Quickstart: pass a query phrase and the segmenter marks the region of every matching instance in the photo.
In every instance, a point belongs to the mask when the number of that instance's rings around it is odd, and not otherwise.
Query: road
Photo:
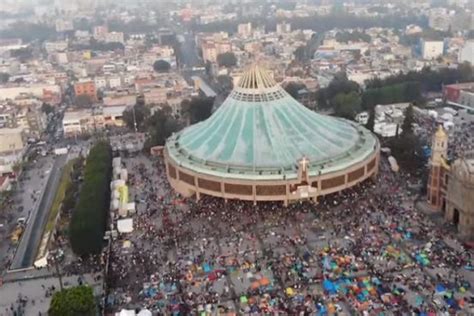
[[[186,68],[190,68],[198,66],[202,66],[202,64],[198,55],[197,50],[195,43],[194,36],[190,33],[186,33],[188,34],[183,35],[185,41],[181,43],[180,50],[182,61]]]
[[[24,233],[21,239],[11,266],[11,270],[27,268],[32,266],[34,262],[41,239],[44,227],[47,221],[50,208],[53,202],[61,176],[61,172],[67,160],[67,155],[63,155],[55,158],[52,169],[49,175],[48,181],[42,192],[40,201],[32,212],[29,219]]]

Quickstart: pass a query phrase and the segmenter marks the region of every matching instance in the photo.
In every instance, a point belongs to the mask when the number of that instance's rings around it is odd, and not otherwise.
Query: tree
[[[210,61],[206,60],[205,63],[205,72],[208,77],[211,77],[212,73],[212,65]]]
[[[161,73],[165,73],[169,71],[170,70],[171,66],[167,61],[163,60],[158,60],[153,64],[153,68],[156,72]]]
[[[411,104],[406,108],[405,112],[405,116],[401,127],[402,129],[401,136],[404,136],[413,135],[413,125],[415,121],[414,116],[414,112],[413,107]]]
[[[193,97],[190,102],[187,109],[184,110],[188,112],[190,119],[190,124],[194,124],[199,122],[205,120],[211,116],[214,103],[214,98],[210,97]]]
[[[158,110],[148,119],[147,123],[148,129],[150,136],[147,140],[145,146],[145,151],[151,147],[156,146],[163,146],[165,143],[167,138],[171,136],[174,132],[178,131],[181,127],[177,120],[172,116],[172,109],[168,106],[164,106]]]
[[[344,31],[346,32],[338,32],[336,35],[336,39],[337,41],[342,43],[355,42],[359,42],[361,41],[369,43],[371,40],[371,36],[365,33],[357,31],[350,32]]]
[[[375,106],[372,106],[369,111],[369,117],[366,126],[367,130],[368,129],[372,132],[374,132],[375,118]]]
[[[21,62],[23,63],[32,58],[33,58],[33,53],[32,48],[28,47],[26,48],[22,48],[14,50],[11,51],[10,54],[12,57],[17,58]]]
[[[374,106],[380,104],[386,104],[406,102],[417,102],[422,101],[422,99],[420,83],[415,81],[411,81],[390,85],[385,85],[380,80],[375,81],[371,84],[377,85],[377,88],[370,88],[365,90],[362,96],[363,103],[364,109],[369,109]]]
[[[298,93],[301,89],[305,89],[306,88],[305,84],[297,82],[289,82],[284,88],[288,94],[290,94],[294,99],[298,98]]]
[[[294,55],[296,60],[302,62],[306,61],[308,57],[307,56],[307,51],[306,46],[300,46],[295,50]]]
[[[334,108],[335,115],[338,116],[353,120],[356,114],[361,111],[361,99],[357,92],[353,91],[347,94],[343,93],[337,94],[332,100],[331,102]]]
[[[338,73],[333,79],[327,87],[319,90],[317,94],[317,102],[320,107],[325,108],[333,106],[331,101],[336,95],[340,93],[347,94],[351,92],[360,92],[360,86],[356,82],[348,80],[345,73]]]
[[[421,169],[424,163],[424,159],[422,154],[421,143],[413,131],[414,115],[413,105],[409,105],[405,111],[405,117],[401,127],[402,131],[399,136],[391,140],[389,144],[394,155],[402,166],[411,172],[415,172]]]
[[[0,83],[5,83],[9,81],[10,75],[7,73],[5,73],[1,72],[0,75]]]
[[[78,94],[75,98],[75,105],[78,107],[85,108],[89,108],[92,106],[93,102],[92,98],[89,95],[83,94],[79,95]]]
[[[70,224],[70,240],[73,251],[80,256],[86,256],[100,253],[103,245],[103,238],[105,231],[106,219],[110,202],[110,183],[112,176],[112,151],[109,143],[104,141],[100,141],[91,148],[89,155],[86,160],[84,175],[84,179],[79,196],[78,202],[72,216]]]
[[[224,91],[231,91],[233,88],[233,78],[227,75],[220,75],[217,77],[217,81]]]
[[[467,82],[474,80],[474,71],[472,66],[468,63],[464,63],[455,68],[442,68],[438,70],[433,70],[429,67],[425,67],[420,71],[411,71],[407,73],[400,73],[383,79],[378,79],[368,80],[365,85],[367,89],[376,88],[393,85],[404,84],[408,82],[416,83],[418,85],[421,92],[441,91],[443,86],[447,84]]]
[[[137,103],[132,107],[125,110],[123,114],[123,119],[126,124],[130,129],[135,130],[135,121],[137,125],[137,131],[144,131],[146,119],[150,116],[150,112],[149,108],[142,103]]]
[[[47,103],[43,103],[41,108],[42,112],[48,115],[49,113],[53,113],[54,111],[54,107]]]
[[[217,57],[217,62],[220,67],[227,67],[227,68],[235,66],[237,63],[237,59],[234,53],[230,52],[226,52],[226,53],[219,54]]]
[[[45,23],[16,22],[11,24],[7,28],[0,31],[0,38],[20,38],[25,42],[36,41],[43,41],[47,39],[54,38],[57,36],[55,29]]]
[[[53,316],[66,316],[89,315],[96,315],[97,311],[96,301],[94,297],[93,290],[90,286],[81,285],[73,288],[65,289],[54,294],[51,300],[50,306],[48,311],[48,315]]]
[[[401,136],[390,139],[389,145],[394,156],[402,167],[406,169],[411,172],[416,172],[422,169],[424,163],[424,159],[421,154],[421,145],[416,135],[412,134],[403,134],[403,131]]]

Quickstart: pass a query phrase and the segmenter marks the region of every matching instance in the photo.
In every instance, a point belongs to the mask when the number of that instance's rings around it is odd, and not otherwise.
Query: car
[[[25,224],[27,220],[26,217],[21,217],[17,219],[17,224]]]

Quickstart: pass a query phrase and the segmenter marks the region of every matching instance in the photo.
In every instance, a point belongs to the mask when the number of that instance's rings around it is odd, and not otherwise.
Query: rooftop
[[[294,99],[272,79],[270,75],[257,66],[252,66],[243,76],[227,99],[209,119],[189,127],[169,138],[166,147],[171,158],[181,165],[199,172],[235,178],[253,178],[258,177],[275,179],[296,177],[297,161],[304,156],[310,160],[310,176],[343,169],[365,159],[373,153],[377,145],[377,140],[370,132],[352,122],[346,120],[319,114],[308,109]]]

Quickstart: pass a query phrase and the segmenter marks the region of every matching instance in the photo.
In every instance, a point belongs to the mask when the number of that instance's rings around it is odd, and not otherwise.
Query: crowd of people
[[[105,302],[108,310],[146,308],[157,313],[182,315],[189,314],[261,314],[277,312],[288,314],[303,312],[322,315],[339,313],[375,315],[387,311],[396,314],[414,313],[422,315],[450,313],[470,308],[471,253],[456,240],[452,227],[438,227],[424,214],[413,208],[415,195],[408,190],[409,175],[393,174],[383,158],[377,179],[365,182],[354,188],[332,196],[320,197],[317,204],[304,201],[285,207],[280,203],[264,203],[256,205],[241,201],[229,201],[208,197],[198,200],[181,198],[172,191],[167,182],[164,166],[160,160],[152,160],[141,156],[123,160],[130,175],[129,186],[137,204],[137,212],[134,216],[134,233],[121,235],[113,242],[107,283],[110,290]]]

